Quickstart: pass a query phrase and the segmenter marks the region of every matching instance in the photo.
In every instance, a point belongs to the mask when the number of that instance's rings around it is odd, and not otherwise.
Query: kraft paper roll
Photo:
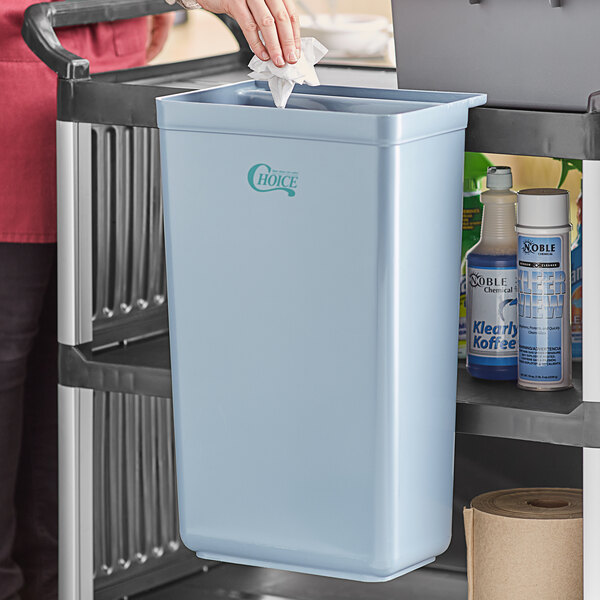
[[[583,596],[583,504],[582,490],[554,488],[531,488],[506,490],[487,493],[476,497],[469,508],[464,509],[465,530],[467,543],[467,561],[469,600],[581,600]]]

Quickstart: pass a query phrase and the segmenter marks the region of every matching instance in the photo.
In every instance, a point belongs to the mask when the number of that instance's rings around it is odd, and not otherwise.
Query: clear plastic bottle
[[[518,323],[517,304],[518,298],[517,275],[516,193],[512,191],[512,173],[510,167],[489,167],[487,181],[488,190],[481,195],[484,208],[481,240],[467,253],[467,369],[471,375],[478,378],[494,380],[517,380],[518,346]]]

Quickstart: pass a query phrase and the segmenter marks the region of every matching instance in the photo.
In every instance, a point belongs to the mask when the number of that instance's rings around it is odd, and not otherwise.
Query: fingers
[[[299,58],[301,54],[301,37],[300,22],[299,18],[294,1],[292,0],[283,0],[287,10],[290,20],[292,27],[296,49]]]
[[[161,51],[165,44],[175,17],[175,13],[171,12],[149,17],[149,37],[146,52],[146,58],[148,62],[154,59]]]
[[[300,27],[295,5],[293,0],[230,0],[223,4],[224,10],[238,22],[253,52],[260,58],[265,61],[270,58],[276,66],[283,67],[287,63],[293,64],[298,61],[301,51]],[[204,8],[211,10],[212,0],[203,2]]]
[[[285,63],[279,40],[275,18],[267,6],[265,0],[248,0],[248,6],[254,19],[257,24],[263,39],[264,44],[274,64],[279,67],[283,67]]]
[[[252,52],[262,60],[265,61],[269,60],[270,56],[259,36],[259,28],[255,19],[247,5],[245,0],[231,7],[231,15],[239,24]]]
[[[294,32],[288,11],[283,0],[248,0],[248,7],[263,37],[264,45],[275,65],[282,68],[286,62],[293,64],[298,61],[298,51],[295,40]]]
[[[282,50],[284,60],[289,63],[295,63],[298,59],[298,53],[292,24],[289,12],[284,0],[266,0],[266,4],[275,21],[279,44]]]

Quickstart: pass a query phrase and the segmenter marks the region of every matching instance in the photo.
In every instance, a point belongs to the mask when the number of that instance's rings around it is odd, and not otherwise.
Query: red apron
[[[55,146],[56,98],[56,75],[48,68],[28,49],[21,36],[21,29],[25,8],[35,2],[31,0],[0,0],[0,242],[43,243],[56,242],[56,150]],[[147,26],[145,18],[62,30],[58,30],[58,36],[65,47],[76,54],[90,60],[92,70],[96,72],[128,68],[144,64],[147,35]]]

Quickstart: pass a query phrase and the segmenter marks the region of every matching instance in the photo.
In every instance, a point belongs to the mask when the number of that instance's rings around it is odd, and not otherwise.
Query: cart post
[[[595,370],[600,362],[600,348],[596,341],[600,335],[600,313],[596,310],[586,310],[587,307],[596,308],[600,303],[600,278],[596,275],[600,269],[600,237],[595,233],[600,220],[600,204],[596,201],[600,196],[600,161],[586,160],[583,164],[583,195],[587,200],[584,227],[589,230],[583,249],[583,258],[584,272],[589,274],[583,287],[584,330],[583,341],[583,398],[585,402],[600,402],[600,378]],[[600,449],[592,448],[583,448],[584,504],[584,600],[591,600],[600,597],[600,572],[597,566],[600,561]]]

